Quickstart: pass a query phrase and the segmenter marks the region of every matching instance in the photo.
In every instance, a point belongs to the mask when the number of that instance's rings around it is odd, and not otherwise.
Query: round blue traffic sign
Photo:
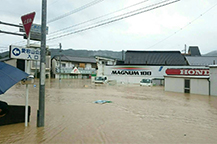
[[[16,48],[14,48],[12,52],[14,54],[12,55],[19,56],[21,52],[20,49]]]

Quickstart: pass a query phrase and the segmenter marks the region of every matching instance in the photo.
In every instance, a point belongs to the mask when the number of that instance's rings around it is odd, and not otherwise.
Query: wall
[[[165,91],[169,91],[176,92],[184,93],[184,79],[182,78],[177,78],[165,77],[165,88],[164,86]]]
[[[215,67],[210,67],[210,95],[217,96],[217,66]]]
[[[209,83],[208,79],[191,79],[190,82],[190,93],[194,94],[209,95]]]
[[[165,77],[165,88],[164,86],[165,91],[169,91],[176,92],[184,93],[184,83],[185,79],[190,79],[190,93],[192,94],[209,95],[209,83],[208,78],[195,78],[191,77],[193,78],[188,77],[184,78],[186,77]]]

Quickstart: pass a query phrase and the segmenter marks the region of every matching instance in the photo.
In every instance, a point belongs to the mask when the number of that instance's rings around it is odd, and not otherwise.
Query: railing
[[[78,68],[80,74],[89,74],[96,73],[96,69],[93,68],[89,69]],[[73,68],[61,68],[61,73],[66,74],[74,73],[73,72]],[[56,73],[60,73],[60,69],[58,68],[56,68]]]

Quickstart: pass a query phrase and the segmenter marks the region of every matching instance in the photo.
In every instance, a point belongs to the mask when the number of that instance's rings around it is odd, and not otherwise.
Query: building
[[[13,59],[8,57],[6,58],[0,59],[0,61],[4,62],[20,69],[23,71],[27,72],[27,61],[22,59]],[[39,78],[40,76],[40,61],[30,61],[30,73],[28,74],[34,75],[35,78]],[[46,56],[46,67],[45,74],[46,78],[50,78],[51,77],[50,72],[51,74],[51,58],[50,56]]]
[[[165,88],[164,86],[165,91],[177,92],[184,93],[188,93],[206,95],[210,95],[209,80],[209,68],[184,68],[186,69],[181,68],[177,69],[172,68],[166,70],[166,75],[164,76],[165,84]]]
[[[148,78],[150,78],[155,79],[158,84],[163,85],[165,72],[167,68],[173,68],[188,67],[185,58],[180,52],[181,51],[126,51],[125,55],[125,59],[123,64],[112,66],[106,66],[105,69],[105,75],[111,80],[116,80],[117,82],[124,83],[139,83],[141,79]]]
[[[105,73],[105,66],[108,66],[106,65],[111,66],[116,65],[117,60],[112,58],[110,58],[99,56],[95,56],[96,61],[97,65],[97,76],[104,76],[105,75],[104,71]]]
[[[55,78],[90,78],[92,74],[96,74],[97,67],[96,60],[95,58],[76,57],[75,57],[62,55],[63,56],[54,56],[52,59],[52,77]]]
[[[189,46],[188,53],[184,55],[193,56],[201,56],[201,54],[198,46]]]
[[[217,91],[216,87],[217,83],[217,65],[212,65],[208,67],[210,68],[202,69],[167,69],[167,75],[163,76],[165,77],[165,91],[170,91],[175,92],[186,93],[197,94],[206,95],[217,96]]]
[[[211,65],[210,68],[210,95],[217,96],[217,65]]]
[[[125,59],[124,64],[127,65],[152,65],[169,66],[173,65],[176,66],[182,66],[187,65],[187,63],[184,56],[179,52],[181,51],[126,51],[125,55]]]
[[[185,56],[185,57],[187,61],[188,65],[195,66],[206,66],[208,67],[209,65],[213,65],[217,64],[217,57],[213,56]]]

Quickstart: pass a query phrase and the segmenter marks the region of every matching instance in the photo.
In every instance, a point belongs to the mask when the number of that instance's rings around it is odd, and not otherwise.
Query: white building
[[[216,89],[217,83],[217,65],[212,65],[208,70],[206,69],[186,69],[180,74],[170,75],[166,75],[165,78],[165,91],[170,91],[175,92],[186,93],[197,94],[206,95],[217,96],[217,87]]]
[[[217,65],[211,65],[210,68],[210,95],[217,96]]]
[[[109,65],[109,66],[114,65],[116,65],[116,60],[115,59],[98,56],[95,56],[96,61],[98,70],[97,71],[97,76],[104,76],[105,74],[105,67]]]
[[[160,85],[163,85],[164,83],[164,76],[168,73],[167,69],[173,69],[171,68],[182,69],[188,69],[192,68],[203,69],[208,69],[208,67],[200,66],[147,66],[133,65],[135,66],[129,65],[118,65],[116,66],[105,66],[105,74],[108,78],[110,80],[115,80],[119,83],[131,83],[138,84],[141,80],[142,79],[146,78],[150,78],[158,80]]]

